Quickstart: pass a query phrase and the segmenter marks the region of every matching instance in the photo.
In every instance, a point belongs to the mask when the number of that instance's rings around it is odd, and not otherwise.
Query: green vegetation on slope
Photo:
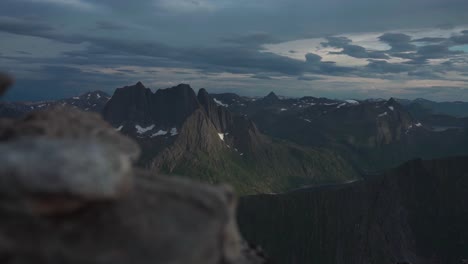
[[[160,167],[164,173],[179,175],[189,175],[190,178],[213,184],[227,183],[233,186],[239,194],[272,193],[282,192],[307,185],[340,183],[357,179],[359,175],[345,161],[333,153],[325,150],[318,151],[291,145],[274,143],[263,150],[261,155],[252,155],[246,154],[241,156],[240,153],[228,149],[224,149],[216,153],[198,152],[187,155],[171,170],[164,166]]]

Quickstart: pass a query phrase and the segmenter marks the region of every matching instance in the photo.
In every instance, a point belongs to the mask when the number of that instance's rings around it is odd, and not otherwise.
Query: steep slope
[[[419,264],[428,263],[440,264],[453,263],[464,263],[468,257],[468,198],[466,194],[468,187],[468,157],[428,161],[415,160],[371,180],[342,185],[326,186],[306,189],[279,195],[261,195],[244,197],[240,203],[239,220],[241,230],[247,239],[263,246],[277,263],[314,263],[347,264],[380,263],[384,264],[407,263]]]
[[[316,151],[286,143],[273,142],[268,138],[260,134],[249,120],[239,118],[239,121],[234,121],[238,126],[224,137],[219,137],[219,132],[203,111],[197,110],[184,124],[179,135],[173,144],[157,155],[152,164],[152,169],[170,174],[187,175],[202,181],[216,184],[227,182],[234,186],[241,194],[278,192],[306,185],[325,183],[343,182],[357,178],[357,176],[345,161],[328,151]]]
[[[196,95],[189,85],[180,85],[173,88],[158,90],[155,94],[138,82],[138,84],[118,89],[105,108],[103,114],[105,119],[112,123],[116,129],[138,141],[143,149],[143,156],[139,164],[153,170],[171,174],[186,175],[206,182],[215,183],[229,182],[241,193],[278,192],[301,186],[327,182],[343,182],[357,177],[354,169],[338,156],[330,151],[305,148],[286,142],[272,140],[260,133],[255,124],[245,117],[232,114],[203,89]]]

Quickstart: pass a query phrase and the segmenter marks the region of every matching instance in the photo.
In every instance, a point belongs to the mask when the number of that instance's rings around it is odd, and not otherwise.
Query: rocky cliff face
[[[200,107],[196,95],[190,86],[182,84],[172,88],[166,89],[161,89],[154,93],[140,82],[135,85],[117,89],[111,99],[103,110],[103,115],[106,120],[116,126],[124,125],[128,123],[133,124],[137,122],[141,125],[154,125],[157,127],[180,127],[183,123],[194,111]]]
[[[226,133],[233,128],[234,124],[233,118],[231,114],[226,107],[220,106],[208,93],[205,89],[200,89],[198,93],[198,100],[205,110],[206,113],[218,131],[223,132],[221,133]]]
[[[262,245],[276,261],[286,263],[381,263],[385,264],[408,263],[459,263],[468,258],[468,200],[466,194],[468,187],[468,158],[448,158],[448,159],[428,161],[416,160],[369,180],[349,184],[305,189],[285,194],[250,196],[242,198],[239,211],[239,219],[241,230],[248,240]]]

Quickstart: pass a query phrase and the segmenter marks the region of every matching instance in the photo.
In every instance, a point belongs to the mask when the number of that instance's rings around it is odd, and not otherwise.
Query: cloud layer
[[[398,96],[417,97],[423,96],[438,100],[468,99],[464,92],[467,82],[468,56],[468,19],[462,10],[468,10],[468,2],[459,0],[408,0],[404,5],[391,0],[336,0],[332,1],[280,0],[239,1],[219,0],[142,0],[137,3],[121,0],[3,0],[0,4],[0,38],[0,70],[11,72],[20,80],[9,99],[44,99],[70,96],[87,90],[100,89],[110,91],[117,87],[140,80],[156,88],[162,88],[184,81],[216,91],[231,91],[254,95],[264,94],[271,90],[290,96],[311,95],[352,98]],[[433,92],[445,88],[444,92]]]

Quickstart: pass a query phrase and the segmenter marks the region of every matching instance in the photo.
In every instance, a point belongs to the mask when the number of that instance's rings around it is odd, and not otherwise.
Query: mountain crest
[[[187,117],[200,107],[200,105],[193,90],[189,85],[183,84],[170,88],[158,90],[154,93],[140,82],[132,86],[127,86],[116,90],[113,96],[104,109],[103,114],[106,120],[117,126],[122,125],[126,123],[142,125],[154,124],[156,126],[169,126],[180,127]]]
[[[393,98],[391,98],[387,101],[387,105],[398,105],[399,104],[396,99],[392,97]]]
[[[142,82],[138,81],[134,86],[134,87],[139,88],[146,88]]]
[[[272,91],[264,98],[267,99],[279,100],[279,97]]]
[[[270,92],[268,95],[261,100],[262,102],[268,104],[272,104],[280,102],[280,100],[278,96],[273,92]]]

